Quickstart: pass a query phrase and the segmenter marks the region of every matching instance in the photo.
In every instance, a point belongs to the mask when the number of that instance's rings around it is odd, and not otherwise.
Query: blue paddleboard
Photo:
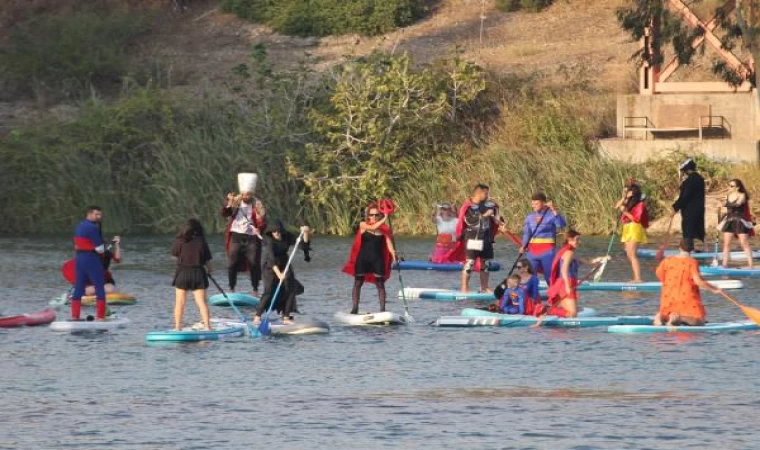
[[[709,323],[704,326],[677,326],[673,327],[669,326],[637,325],[615,325],[608,327],[608,332],[622,334],[651,333],[662,333],[685,332],[689,333],[710,332],[731,332],[751,330],[759,330],[760,326],[751,321],[741,321],[739,322]]]
[[[539,319],[533,316],[513,315],[496,314],[492,316],[443,316],[436,320],[436,325],[442,327],[527,327],[537,324]],[[581,328],[618,325],[652,324],[652,318],[643,316],[596,317],[559,318],[555,316],[546,316],[540,326],[566,328]]]
[[[713,276],[736,276],[751,277],[760,276],[760,268],[747,269],[735,268],[728,268],[705,266],[700,266],[700,272],[702,275]],[[712,282],[712,280],[711,283],[716,284]]]
[[[235,306],[257,307],[259,303],[259,298],[243,293],[228,293],[227,297],[233,302]],[[209,306],[216,306],[229,307],[229,301],[221,294],[217,294],[210,297],[208,300]]]
[[[178,331],[169,330],[149,332],[146,336],[146,342],[187,342],[210,341],[242,336],[245,331],[245,324],[228,324],[211,324],[215,328],[210,331],[197,331],[189,329]]]
[[[393,265],[393,269],[397,269],[399,265],[402,270],[422,270],[445,271],[463,271],[463,263],[433,263],[428,261],[416,260],[405,260]],[[489,271],[497,271],[501,270],[500,263],[493,261],[489,265]]]
[[[714,253],[716,252],[700,252],[698,253],[692,253],[692,258],[703,260],[711,260],[717,257],[718,261],[722,260],[723,252]],[[644,259],[654,259],[659,249],[637,249],[637,256]],[[729,257],[732,261],[746,261],[746,256],[744,252],[734,251],[736,252],[730,252]],[[665,257],[678,255],[676,254],[680,253],[676,250],[667,250],[663,253]],[[754,251],[752,254],[753,259],[760,259],[760,251]]]

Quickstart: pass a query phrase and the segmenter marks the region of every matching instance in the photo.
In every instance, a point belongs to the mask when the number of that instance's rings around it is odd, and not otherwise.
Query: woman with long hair
[[[719,226],[720,231],[723,232],[723,268],[728,266],[732,237],[737,236],[741,246],[745,252],[749,269],[753,267],[752,251],[747,238],[754,235],[754,226],[749,206],[749,196],[741,180],[737,179],[733,179],[729,181],[729,193],[723,206],[726,208],[726,214]],[[719,206],[719,215],[722,209]]]
[[[209,311],[206,302],[206,290],[209,286],[208,275],[211,271],[211,252],[205,239],[203,227],[198,219],[191,218],[184,225],[176,237],[170,253],[177,260],[177,267],[172,285],[175,287],[174,330],[181,331],[183,314],[188,291],[192,291],[197,306],[200,312],[204,330],[211,330],[209,319]]]
[[[649,225],[649,219],[646,204],[640,186],[634,183],[630,183],[624,190],[623,198],[616,203],[615,208],[619,210],[622,225],[621,241],[625,246],[626,254],[631,264],[633,275],[631,282],[636,283],[642,282],[640,263],[637,256],[637,252],[639,245],[648,243],[646,229]]]

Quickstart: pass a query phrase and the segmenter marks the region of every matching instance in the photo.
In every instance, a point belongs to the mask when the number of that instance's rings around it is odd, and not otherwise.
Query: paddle
[[[616,235],[617,230],[621,221],[622,214],[618,215],[616,224],[609,242],[608,247],[605,258],[601,266],[594,276],[593,282],[598,282],[600,281],[607,264],[610,259],[610,255],[612,246]]]
[[[666,245],[673,223],[675,217],[677,213],[673,213],[670,218],[668,228],[666,232],[661,240],[657,253],[655,255],[655,259],[659,261],[663,259]]]
[[[733,303],[742,310],[742,311],[750,320],[759,325],[760,325],[760,310],[746,306],[741,304],[725,292],[721,291],[720,294],[727,299]]]
[[[294,245],[293,251],[291,253],[284,269],[282,273],[282,277],[279,281],[278,285],[272,297],[267,311],[263,317],[259,326],[258,331],[265,336],[270,334],[271,330],[269,322],[269,317],[277,298],[295,255],[297,251],[304,234],[303,228],[302,229]]]
[[[391,241],[398,255],[398,248],[395,241],[391,220],[391,214],[396,210],[396,204],[390,199],[385,199],[378,201],[377,210],[388,217],[388,225],[391,231],[390,233]],[[410,313],[407,299],[405,294],[402,273],[401,264],[396,264],[400,286],[401,286],[402,301],[404,306],[404,315],[407,323],[413,323],[414,319]]]
[[[253,327],[249,323],[244,315],[242,314],[234,303],[233,300],[228,297],[226,293],[208,271],[207,276],[221,293],[228,302],[238,316],[243,322],[246,326],[250,337],[254,337],[258,336],[258,331]]]

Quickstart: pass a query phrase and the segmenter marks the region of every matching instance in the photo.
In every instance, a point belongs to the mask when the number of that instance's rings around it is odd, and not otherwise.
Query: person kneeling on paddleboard
[[[519,287],[524,291],[524,315],[538,315],[542,313],[544,309],[540,295],[538,277],[534,274],[530,260],[526,258],[521,258],[515,266],[519,280]],[[497,300],[502,298],[507,287],[508,279],[504,279],[494,290],[494,295]],[[488,310],[494,312],[498,310],[498,303],[489,306]]]
[[[185,224],[176,237],[171,249],[171,255],[177,260],[177,267],[172,284],[175,288],[174,331],[181,331],[184,308],[188,291],[192,291],[197,306],[201,314],[203,330],[211,330],[209,319],[209,310],[206,301],[206,290],[209,286],[208,275],[212,270],[211,263],[212,256],[204,235],[203,227],[198,219],[191,218]]]
[[[567,232],[564,246],[555,257],[551,267],[549,287],[547,291],[547,296],[549,307],[545,313],[549,315],[570,318],[577,317],[579,298],[577,288],[579,284],[578,270],[581,262],[586,264],[599,266],[605,257],[587,261],[576,256],[576,251],[580,243],[580,233],[572,228]]]
[[[112,251],[111,246],[107,247],[103,254],[100,254],[102,264],[105,271],[104,279],[105,281],[104,288],[107,295],[116,291],[116,283],[111,271],[109,270],[111,262],[120,263],[122,255],[120,243],[120,236],[114,236],[111,242],[113,250]],[[65,261],[61,269],[63,277],[72,284],[72,288],[76,281],[75,259]],[[91,296],[96,294],[95,288],[92,283],[87,282],[85,289],[84,295]]]
[[[520,276],[515,274],[507,278],[507,286],[502,295],[498,307],[500,313],[507,314],[516,314],[525,315],[525,304],[526,294],[523,288],[520,287]]]
[[[296,244],[297,236],[286,230],[281,221],[275,221],[272,227],[266,232],[263,251],[262,274],[264,285],[264,292],[253,320],[254,325],[260,324],[262,314],[268,310],[271,301],[277,302],[274,307],[281,312],[283,319],[283,324],[292,324],[293,318],[290,314],[296,309],[296,296],[304,293],[304,287],[295,277],[294,269],[291,264],[287,274],[283,273],[289,258],[288,252],[290,247]],[[307,260],[309,260],[308,256],[310,236],[310,228],[302,225],[301,230],[303,234],[303,243],[299,245],[304,252]],[[276,299],[272,298],[280,282],[283,282]]]
[[[706,312],[701,300],[700,287],[707,289],[716,294],[723,293],[720,289],[704,280],[700,275],[698,261],[690,256],[690,252],[693,251],[693,239],[683,238],[679,244],[679,254],[664,259],[656,269],[656,274],[662,285],[660,304],[659,310],[654,319],[653,325],[658,326],[664,325],[673,326],[685,325],[696,326],[701,326],[705,324]]]
[[[380,307],[380,312],[385,312],[386,295],[385,282],[390,276],[392,263],[397,258],[392,241],[390,228],[385,223],[387,216],[379,212],[377,204],[372,202],[366,210],[366,219],[360,223],[351,251],[348,261],[344,267],[343,272],[354,277],[354,283],[352,293],[352,307],[351,314],[358,314],[361,289],[365,281],[373,282],[377,288]]]

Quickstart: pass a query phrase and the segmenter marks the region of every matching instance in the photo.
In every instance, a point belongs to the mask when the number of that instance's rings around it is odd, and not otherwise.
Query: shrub
[[[297,0],[223,0],[222,9],[245,19],[270,25],[278,32],[289,35],[308,36],[320,36],[355,33],[366,35],[379,35],[410,24],[422,17],[426,9],[423,2],[418,0]]]
[[[106,14],[91,12],[74,12],[59,16],[44,16],[17,29],[12,33],[6,46],[0,50],[0,78],[9,85],[27,94],[41,93],[45,91],[71,96],[87,91],[93,86],[97,87],[119,81],[129,65],[128,44],[138,35],[146,29],[146,23],[141,16],[116,11]]]
[[[521,10],[526,10],[536,12],[543,10],[552,4],[554,0],[496,0],[496,6],[499,11],[509,12]]]

